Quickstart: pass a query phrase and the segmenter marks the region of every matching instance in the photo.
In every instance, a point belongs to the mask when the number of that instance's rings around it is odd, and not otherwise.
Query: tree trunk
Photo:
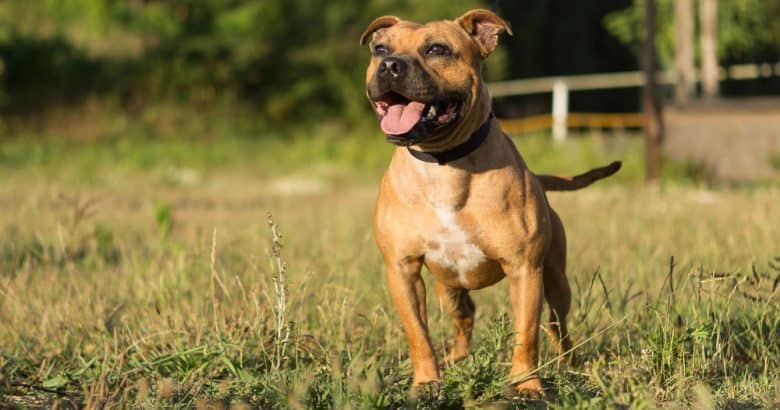
[[[700,0],[701,47],[702,53],[702,87],[705,98],[716,98],[719,93],[719,72],[717,52],[717,31],[718,27],[717,8],[717,0]]]
[[[656,0],[645,0],[645,24],[646,28],[643,55],[643,68],[645,79],[645,84],[642,96],[643,122],[645,137],[645,177],[647,182],[657,180],[660,175],[660,147],[663,131],[660,105],[657,93],[656,69],[657,63],[655,42],[656,26]]]
[[[695,72],[694,49],[694,7],[693,0],[677,0],[674,2],[675,8],[674,24],[675,26],[675,69],[676,73],[675,98],[678,105],[686,105],[695,94]]]

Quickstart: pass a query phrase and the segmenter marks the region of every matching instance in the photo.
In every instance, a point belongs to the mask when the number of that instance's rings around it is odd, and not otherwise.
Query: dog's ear
[[[360,44],[365,45],[371,35],[378,31],[392,26],[396,24],[402,20],[397,17],[388,15],[386,16],[378,17],[369,24],[363,33],[360,38]]]
[[[467,12],[455,20],[476,42],[479,45],[482,56],[486,57],[495,50],[498,44],[498,37],[503,31],[512,36],[511,25],[494,13],[490,11],[482,9],[475,9]]]

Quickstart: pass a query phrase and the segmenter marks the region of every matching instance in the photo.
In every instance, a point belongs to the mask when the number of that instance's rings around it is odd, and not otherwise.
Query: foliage
[[[733,62],[774,62],[780,59],[780,3],[769,0],[719,0],[718,5],[718,52],[721,63],[727,64]],[[637,55],[641,55],[641,45],[644,38],[644,0],[636,0],[631,7],[608,14],[604,19],[604,23],[608,30],[625,44],[631,47]],[[674,54],[674,13],[673,0],[657,0],[657,35],[656,42],[659,58],[659,62],[662,67],[669,67],[673,64]],[[694,10],[695,15],[698,16],[698,10]]]
[[[337,107],[353,118],[365,111],[365,103],[359,79],[367,52],[356,43],[364,27],[376,16],[391,12],[410,19],[452,18],[478,2],[473,1],[457,4],[443,0],[434,0],[425,7],[416,7],[412,1],[354,1],[334,3],[315,0],[215,0],[183,1],[48,0],[44,2],[10,0],[0,3],[0,58],[8,67],[4,87],[10,91],[21,88],[28,101],[18,100],[5,110],[26,110],[40,101],[69,102],[94,92],[108,92],[121,98],[121,105],[137,110],[158,99],[169,98],[206,110],[233,98],[245,99],[262,107],[269,120],[277,122],[305,119],[308,115],[322,116]],[[51,98],[44,94],[53,86],[61,98]]]
[[[314,0],[48,0],[42,1],[4,0],[0,6],[0,132],[5,132],[8,120],[92,103],[129,113],[132,120],[155,114],[161,104],[187,107],[187,117],[203,116],[211,120],[213,112],[236,112],[224,118],[239,122],[256,121],[263,129],[284,130],[288,125],[319,124],[337,119],[355,124],[370,118],[362,87],[367,51],[356,43],[367,22],[384,13],[419,21],[455,17],[471,7],[490,7],[496,2],[485,0],[448,1],[431,0],[422,7],[411,0],[326,2]],[[642,0],[604,0],[578,8],[563,0],[531,0],[520,2],[499,2],[499,13],[513,25],[514,37],[502,36],[501,46],[488,61],[486,75],[489,80],[524,77],[630,70],[638,65],[629,48],[637,49],[642,36]],[[748,62],[776,60],[780,35],[780,4],[764,0],[722,0],[720,4],[722,60]],[[611,111],[634,104],[634,94],[603,93],[584,104],[575,98],[572,105]],[[669,62],[673,48],[671,30],[671,0],[660,0],[660,44],[662,62]],[[547,104],[546,97],[531,96],[501,102],[509,113],[520,113],[526,108],[510,105],[523,100],[531,110]]]

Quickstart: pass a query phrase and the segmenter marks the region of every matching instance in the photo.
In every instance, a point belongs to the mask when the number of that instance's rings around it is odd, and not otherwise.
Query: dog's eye
[[[427,55],[432,56],[440,56],[449,55],[450,53],[450,49],[445,46],[439,44],[435,44],[431,46],[430,46],[426,52]]]
[[[378,45],[373,48],[373,54],[376,55],[385,55],[390,54],[390,52],[389,48],[383,45]]]

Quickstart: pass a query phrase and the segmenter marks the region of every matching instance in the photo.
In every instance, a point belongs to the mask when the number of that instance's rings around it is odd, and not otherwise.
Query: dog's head
[[[437,21],[421,24],[402,20],[393,16],[380,17],[371,22],[360,38],[361,45],[370,40],[371,57],[366,76],[367,94],[380,121],[381,127],[390,142],[399,145],[411,145],[423,142],[447,143],[447,139],[456,138],[460,131],[473,132],[484,119],[489,109],[489,102],[481,76],[482,61],[496,48],[499,34],[511,31],[509,24],[492,12],[485,10],[472,10],[454,20]]]

